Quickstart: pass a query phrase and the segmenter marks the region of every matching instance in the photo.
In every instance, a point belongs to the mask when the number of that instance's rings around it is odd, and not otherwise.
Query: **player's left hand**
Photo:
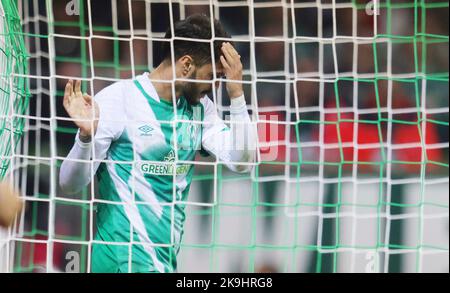
[[[242,83],[233,81],[242,81],[242,73],[243,67],[240,59],[241,57],[232,45],[228,42],[224,42],[221,49],[223,53],[220,57],[221,62],[227,79],[228,80],[226,84],[227,91],[231,99],[239,97],[243,94],[243,90]]]

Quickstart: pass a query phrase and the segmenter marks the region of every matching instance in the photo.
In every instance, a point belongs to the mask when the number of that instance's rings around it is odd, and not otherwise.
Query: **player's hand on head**
[[[227,42],[224,42],[221,49],[223,54],[220,58],[227,80],[226,88],[229,95],[231,99],[239,97],[243,94],[243,90],[242,83],[232,81],[242,81],[242,76],[243,66],[241,62],[241,57],[239,54],[231,44]]]
[[[83,94],[81,91],[81,81],[79,80],[73,81],[69,80],[65,88],[64,99],[63,104],[65,109],[70,117],[74,119],[74,122],[80,130],[80,136],[90,139],[95,133],[98,125],[99,113],[99,108],[97,103],[87,94]]]

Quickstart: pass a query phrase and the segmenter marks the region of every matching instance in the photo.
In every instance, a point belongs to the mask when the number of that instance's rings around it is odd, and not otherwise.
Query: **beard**
[[[202,96],[195,83],[189,83],[189,82],[183,87],[182,94],[190,105],[196,105],[199,103]]]
[[[200,103],[200,99],[204,97],[206,95],[212,91],[210,90],[203,90],[202,92],[201,86],[200,88],[199,83],[187,82],[182,89],[182,94],[185,98],[189,104],[194,106],[199,104]],[[196,76],[197,71],[194,71],[190,77],[188,78],[194,79]]]

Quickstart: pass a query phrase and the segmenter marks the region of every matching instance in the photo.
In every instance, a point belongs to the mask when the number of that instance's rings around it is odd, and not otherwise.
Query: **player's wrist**
[[[246,103],[245,98],[243,92],[241,95],[230,100],[230,107],[233,108],[240,108],[246,105]]]
[[[244,94],[242,84],[233,82],[228,82],[227,87],[228,94],[231,100],[239,97],[243,95]]]
[[[79,139],[81,142],[87,144],[85,143],[90,143],[92,139],[92,135],[89,133],[83,132],[85,131],[80,130],[79,135],[78,134]]]
[[[243,90],[236,90],[238,91],[231,92],[229,95],[231,100],[236,99],[242,96],[243,96],[244,92],[243,94]]]

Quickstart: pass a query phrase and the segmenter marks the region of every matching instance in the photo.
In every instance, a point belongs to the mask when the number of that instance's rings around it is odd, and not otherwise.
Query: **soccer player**
[[[115,203],[103,202],[97,205],[97,232],[92,250],[91,272],[175,272],[177,267],[176,258],[181,242],[185,217],[184,206],[180,201],[186,201],[193,174],[193,162],[197,151],[213,155],[233,171],[240,172],[249,172],[256,155],[255,147],[256,129],[251,125],[242,86],[242,65],[239,54],[229,42],[215,41],[211,53],[211,43],[195,41],[201,39],[212,40],[211,22],[208,16],[196,14],[176,23],[174,27],[174,36],[184,38],[174,40],[173,49],[168,41],[162,49],[164,59],[154,71],[139,76],[134,80],[123,80],[105,88],[92,99],[89,95],[82,94],[79,81],[67,83],[64,98],[64,107],[79,129],[74,145],[60,169],[60,186],[66,193],[76,193],[91,181],[91,165],[78,160],[94,160],[94,171],[97,175],[101,199]],[[229,128],[219,117],[210,93],[219,86],[219,81],[214,82],[213,65],[216,69],[217,78],[226,77],[226,88],[231,101],[230,109],[231,123]],[[218,20],[214,20],[214,37],[219,38],[230,38]],[[170,28],[164,38],[171,38]],[[174,125],[169,122],[176,119],[181,120]],[[175,57],[172,62],[172,49]]]

